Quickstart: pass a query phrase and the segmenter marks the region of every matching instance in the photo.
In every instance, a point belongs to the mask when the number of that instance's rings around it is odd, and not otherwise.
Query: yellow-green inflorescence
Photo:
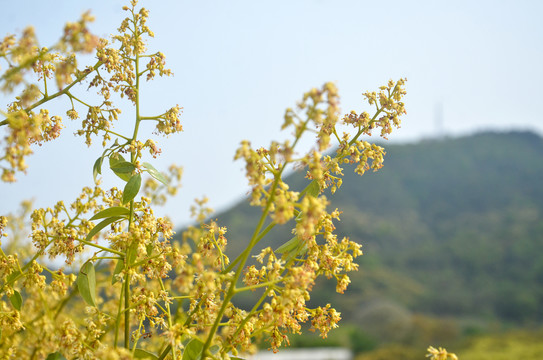
[[[341,115],[337,87],[331,82],[307,92],[296,106],[285,111],[283,128],[291,133],[291,138],[257,150],[244,140],[235,154],[235,159],[243,160],[251,193],[251,204],[260,208],[262,213],[244,252],[231,261],[226,254],[228,229],[211,219],[206,197],[196,201],[192,211],[197,224],[184,230],[179,241],[173,241],[173,226],[168,219],[155,216],[153,209],[178,191],[182,170],[176,165],[161,173],[144,159],[157,157],[162,152],[155,141],[138,139],[140,121],[155,121],[155,133],[169,135],[183,131],[180,119],[182,108],[177,105],[156,116],[142,116],[140,89],[156,76],[172,75],[161,52],[147,54],[146,41],[155,34],[145,25],[149,12],[132,1],[124,9],[128,15],[110,41],[93,36],[86,27],[92,16],[85,14],[79,22],[67,24],[61,40],[50,48],[40,47],[31,28],[24,30],[20,38],[8,35],[0,44],[0,57],[7,65],[1,78],[1,89],[6,93],[21,92],[3,113],[0,164],[3,182],[15,181],[15,174],[26,169],[25,158],[31,154],[35,145],[58,138],[63,127],[60,115],[52,115],[42,106],[56,98],[67,100],[67,117],[74,121],[86,112],[77,133],[89,144],[95,136],[100,136],[104,150],[93,166],[96,185],[82,189],[81,195],[70,204],[59,202],[51,208],[33,209],[28,205],[20,216],[0,216],[0,237],[5,245],[0,254],[0,358],[42,359],[57,353],[68,359],[129,359],[146,357],[160,359],[203,358],[225,359],[254,351],[260,338],[273,351],[288,343],[288,334],[299,333],[306,322],[324,338],[338,324],[342,316],[329,304],[310,309],[307,304],[317,276],[337,279],[337,291],[343,294],[350,282],[348,273],[359,269],[354,259],[362,254],[361,245],[335,234],[335,224],[340,220],[341,210],[329,210],[328,196],[341,189],[344,164],[352,164],[359,175],[383,167],[384,149],[363,139],[377,129],[384,138],[401,123],[405,80],[391,81],[376,92],[362,94],[373,108],[372,115],[366,112]],[[266,244],[266,235],[273,227],[286,224],[294,218],[293,237],[278,249],[266,248],[254,254],[256,243]],[[294,192],[282,178],[289,164],[305,170],[308,181],[305,190]],[[250,309],[237,308],[232,301],[240,293],[258,289],[262,295]],[[98,103],[76,96],[74,86],[85,82],[102,97]],[[121,110],[113,103],[114,94],[127,100],[136,109],[134,119],[121,118]],[[119,187],[103,190],[98,176],[107,168],[119,177]],[[315,136],[315,147],[301,155],[295,150],[302,137]],[[27,227],[31,242],[24,241],[9,223],[20,224],[21,218],[29,220]],[[95,52],[96,64],[79,68],[77,54]],[[133,121],[132,134],[116,133],[115,121]],[[52,269],[62,259],[68,268]]]

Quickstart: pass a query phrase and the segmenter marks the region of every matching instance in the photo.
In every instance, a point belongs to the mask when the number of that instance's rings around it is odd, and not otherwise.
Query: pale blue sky
[[[194,197],[208,196],[214,209],[223,209],[248,191],[240,163],[231,161],[241,139],[250,139],[254,146],[267,146],[270,141],[288,136],[279,132],[285,107],[293,106],[304,92],[327,81],[335,81],[340,91],[343,111],[367,109],[362,102],[361,92],[375,89],[389,79],[407,78],[406,116],[402,127],[390,136],[391,141],[410,141],[435,136],[438,132],[435,119],[438,103],[443,107],[443,130],[452,136],[487,129],[531,129],[543,135],[543,119],[541,114],[543,69],[543,1],[349,1],[345,0],[237,1],[209,1],[139,1],[151,11],[149,25],[157,37],[149,44],[151,49],[162,51],[176,76],[149,84],[144,90],[143,114],[152,115],[178,103],[185,108],[182,118],[185,132],[162,141],[163,155],[155,167],[165,169],[172,161],[185,167],[182,192],[163,210],[178,224],[187,223],[189,207]],[[57,199],[71,201],[84,185],[92,185],[92,164],[101,152],[97,145],[87,149],[81,138],[72,137],[76,123],[65,128],[64,139],[41,147],[29,161],[30,171],[15,184],[0,184],[0,215],[12,211],[20,199],[35,198],[38,206],[52,206]],[[97,20],[91,28],[100,36],[112,34],[125,15],[120,9],[126,1],[23,1],[2,1],[0,35],[17,32],[33,23],[43,46],[55,43],[65,22],[76,20],[83,11],[91,9]],[[106,186],[123,186],[111,177],[105,176]],[[59,113],[64,114],[66,107],[58,104]],[[0,97],[2,108],[10,100]],[[130,117],[130,110],[124,106],[124,116]]]

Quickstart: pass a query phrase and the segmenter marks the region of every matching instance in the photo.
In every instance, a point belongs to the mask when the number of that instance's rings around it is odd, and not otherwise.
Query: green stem
[[[80,242],[90,246],[95,247],[108,252],[113,253],[120,256],[124,257],[125,255],[125,254],[116,250],[111,249],[94,243],[83,240],[77,240]]]
[[[172,319],[169,302],[165,302],[166,309],[167,315],[168,327],[171,329],[173,325],[172,323]],[[172,349],[172,356],[173,360],[176,360],[175,341],[175,339],[172,339],[171,343]],[[166,291],[165,287],[161,278],[160,277],[158,279],[160,284],[161,290]]]
[[[127,283],[123,283],[119,300],[118,310],[115,325],[115,333],[114,348],[117,348],[118,340],[120,325],[122,311],[123,297],[124,292],[123,290],[126,284]]]
[[[277,279],[277,280],[265,282],[266,283],[261,283],[244,287],[238,288],[235,289],[235,294],[240,293],[245,291],[259,289],[259,288],[271,286],[276,284],[280,282],[283,279]]]
[[[249,252],[253,249],[247,248],[244,251],[234,259],[227,268],[222,271],[223,275],[231,271],[238,262],[239,262],[246,252]],[[270,231],[274,228],[276,224],[275,222],[271,222],[259,235],[257,239],[257,243]]]
[[[69,85],[65,88],[49,96],[46,96],[42,99],[26,109],[25,110],[27,113],[39,106],[53,99],[63,95],[67,94],[72,87],[84,79],[91,73],[96,70],[103,64],[100,60],[93,66],[92,71],[84,71]],[[10,122],[6,119],[0,122],[0,126],[8,124]]]
[[[105,129],[104,131],[107,133],[113,134],[114,135],[125,140],[130,141],[131,139],[127,137],[110,130]]]
[[[47,81],[47,77],[44,72],[43,74],[44,88],[44,97],[47,97],[48,95]],[[42,70],[43,72],[43,68],[42,66]]]
[[[72,105],[72,109],[73,107],[73,100],[75,100],[81,104],[89,108],[92,108],[93,106],[89,104],[88,104],[80,99],[74,96],[71,92],[67,92],[66,95],[70,98]]]
[[[124,315],[125,319],[124,336],[124,347],[129,350],[130,336],[130,313],[129,309],[130,305],[130,283],[129,285],[130,278],[127,271],[127,273],[124,280],[125,282],[123,289],[124,291],[124,306],[125,310]]]
[[[159,120],[161,116],[165,115],[163,113],[162,115],[154,116],[144,116],[140,117],[140,120]]]
[[[130,311],[127,310],[130,308],[130,278],[127,271],[125,278],[124,296],[125,298],[125,311],[124,315],[125,321],[125,335],[124,344],[125,348],[129,349],[130,337]],[[139,126],[141,120],[140,113],[140,77],[136,75],[135,94],[136,117],[133,135],[131,141],[135,142],[138,134]],[[132,12],[133,16],[132,20],[134,27],[134,39],[135,43],[138,43],[140,35],[138,31],[136,15]],[[129,232],[134,219],[134,200],[130,200],[130,210],[128,230]],[[139,73],[139,59],[140,55],[135,48],[135,55],[134,61],[135,69],[135,74]],[[135,164],[136,158],[136,153],[131,151],[131,162]],[[126,271],[130,266],[130,260],[127,256],[125,265]]]
[[[141,336],[140,336],[142,325],[143,327],[143,319],[141,319],[139,324],[138,331],[138,335],[134,340],[134,342],[132,350],[132,356],[134,356],[137,345],[138,342]]]

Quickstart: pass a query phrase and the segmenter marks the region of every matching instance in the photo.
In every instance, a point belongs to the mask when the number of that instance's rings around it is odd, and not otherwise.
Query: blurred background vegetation
[[[321,346],[346,346],[352,349],[358,360],[403,359],[423,359],[427,345],[444,346],[464,359],[542,359],[543,350],[541,324],[543,315],[543,139],[532,132],[486,132],[465,137],[433,139],[405,145],[386,145],[385,167],[376,173],[368,173],[361,178],[346,166],[342,189],[333,196],[327,193],[333,207],[344,211],[336,232],[363,244],[364,255],[359,259],[360,271],[351,275],[352,284],[344,295],[335,294],[335,282],[325,280],[316,286],[311,296],[312,305],[332,303],[342,314],[341,326],[324,341],[307,331],[301,336],[291,336],[291,344],[296,347]],[[235,256],[244,248],[259,214],[244,201],[230,210],[217,215],[220,226],[228,226],[229,254]],[[276,248],[291,237],[288,224],[266,237],[260,246]],[[302,173],[293,173],[287,183],[300,190],[307,182]]]

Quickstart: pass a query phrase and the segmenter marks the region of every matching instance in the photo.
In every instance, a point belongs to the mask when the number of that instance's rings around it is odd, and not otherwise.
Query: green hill
[[[342,311],[344,319],[361,321],[372,304],[387,301],[402,310],[432,315],[491,319],[519,323],[537,322],[543,319],[543,138],[530,132],[482,133],[466,137],[424,141],[406,145],[385,145],[387,152],[384,168],[376,173],[368,173],[361,178],[346,168],[342,190],[330,197],[332,206],[345,212],[337,226],[338,234],[362,243],[365,255],[360,258],[360,271],[352,276],[352,284],[345,296],[335,296],[333,284],[323,283],[315,289],[311,299],[316,303],[332,302]],[[259,213],[244,201],[230,210],[218,215],[219,223],[227,227],[231,256],[239,253],[247,243]],[[291,237],[288,226],[277,229],[259,245],[276,247]],[[300,189],[308,181],[299,173],[290,176],[286,183]]]

